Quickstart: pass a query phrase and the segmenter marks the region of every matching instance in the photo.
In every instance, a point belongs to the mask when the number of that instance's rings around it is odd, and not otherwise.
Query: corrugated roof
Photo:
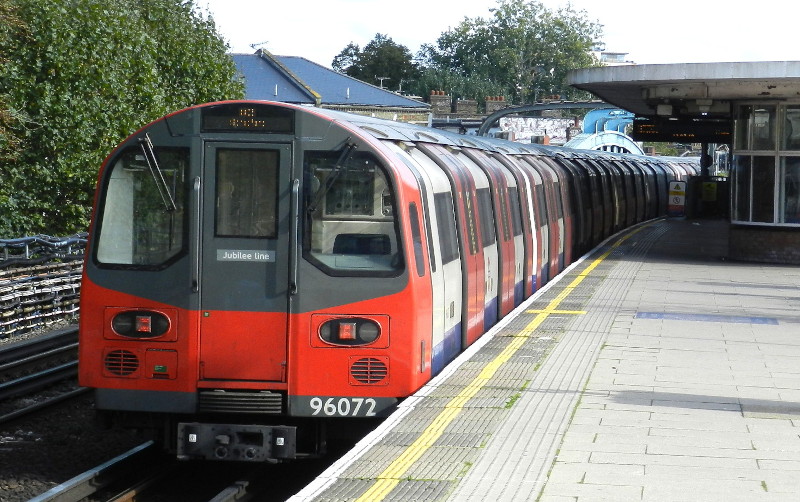
[[[379,88],[327,68],[301,57],[289,56],[275,56],[265,51],[257,54],[232,54],[233,60],[245,80],[246,99],[269,100],[303,104],[314,104],[318,97],[321,105],[386,107],[398,107],[428,109],[429,105]]]

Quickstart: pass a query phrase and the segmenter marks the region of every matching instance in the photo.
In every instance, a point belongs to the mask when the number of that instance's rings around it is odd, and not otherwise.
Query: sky
[[[379,33],[389,36],[394,42],[406,46],[414,55],[423,43],[433,44],[443,32],[458,25],[465,17],[491,17],[490,8],[496,6],[496,0],[196,0],[196,5],[207,9],[233,53],[253,53],[255,48],[264,48],[277,55],[299,56],[328,67],[335,56],[351,42],[363,47]],[[586,10],[588,19],[603,25],[605,47],[607,51],[628,53],[627,60],[643,64],[800,60],[800,45],[797,41],[797,16],[800,12],[797,0],[762,0],[756,3],[725,0],[571,0],[575,10]],[[544,5],[554,10],[566,4],[565,0],[541,0]]]

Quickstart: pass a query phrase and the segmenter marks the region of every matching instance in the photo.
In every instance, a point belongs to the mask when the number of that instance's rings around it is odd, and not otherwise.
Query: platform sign
[[[668,202],[667,212],[668,216],[685,216],[686,185],[686,182],[682,181],[672,181],[669,183]]]
[[[711,182],[702,182],[702,202],[717,202],[717,183],[713,181]]]

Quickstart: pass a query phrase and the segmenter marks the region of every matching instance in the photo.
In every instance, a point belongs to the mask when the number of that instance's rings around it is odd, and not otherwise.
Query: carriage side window
[[[487,247],[493,245],[496,241],[494,215],[492,205],[491,194],[489,188],[482,188],[477,190],[477,195],[480,219],[482,243],[483,247]]]
[[[440,244],[442,256],[442,263],[446,264],[459,258],[459,252],[458,239],[455,221],[455,214],[452,196],[449,192],[435,193],[434,200],[438,229],[441,239]]]
[[[423,277],[425,273],[424,262],[422,237],[419,216],[416,204],[412,202],[409,206],[409,214],[410,220],[416,270],[419,277]]]
[[[517,236],[521,235],[523,230],[522,223],[521,206],[519,196],[519,191],[517,187],[509,187],[508,191],[509,193],[509,199],[511,207],[511,213],[513,229],[513,234]]]
[[[217,236],[226,237],[261,238],[275,238],[277,229],[276,220],[278,196],[277,187],[279,156],[275,150],[218,149],[217,154],[217,176],[216,189],[215,232]]]
[[[304,257],[330,275],[358,276],[369,275],[385,276],[398,274],[404,267],[396,219],[395,199],[389,178],[384,169],[372,155],[355,151],[355,146],[351,145],[340,151],[306,152],[304,170],[305,192],[303,242]]]
[[[130,148],[122,151],[112,163],[104,182],[105,186],[100,196],[100,214],[97,233],[96,260],[101,264],[151,267],[164,265],[184,251],[186,240],[185,198],[185,177],[189,160],[189,149],[155,147],[152,151],[151,166],[154,158],[157,165],[157,171],[152,171],[142,149]],[[164,182],[157,180],[159,173]],[[175,206],[166,202],[171,199]]]

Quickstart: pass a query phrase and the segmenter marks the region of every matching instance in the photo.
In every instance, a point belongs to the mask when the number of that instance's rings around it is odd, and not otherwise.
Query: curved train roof
[[[374,137],[381,139],[391,139],[401,141],[423,141],[455,146],[480,148],[510,154],[537,154],[550,156],[577,157],[593,156],[597,157],[614,158],[632,157],[643,158],[653,162],[675,161],[675,158],[626,154],[594,150],[589,150],[533,144],[520,143],[491,137],[470,135],[463,135],[452,132],[401,122],[395,122],[333,110],[327,110],[315,109],[314,111],[337,121],[342,121],[356,126]],[[697,162],[698,159],[681,158],[680,162],[687,163]]]

